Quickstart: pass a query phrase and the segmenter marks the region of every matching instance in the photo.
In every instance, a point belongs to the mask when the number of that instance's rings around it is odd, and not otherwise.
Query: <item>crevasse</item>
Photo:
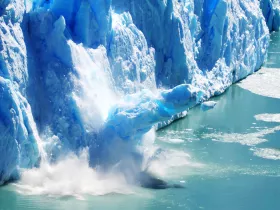
[[[4,0],[0,4],[0,183],[18,178],[20,168],[30,168],[39,165],[42,158],[42,151],[46,151],[49,161],[55,161],[57,157],[71,151],[78,152],[81,148],[89,147],[92,166],[110,156],[108,148],[116,142],[139,144],[140,138],[156,124],[169,121],[193,106],[215,95],[220,94],[233,83],[258,70],[265,60],[269,41],[269,30],[279,29],[279,5],[277,1],[238,0],[73,0]]]

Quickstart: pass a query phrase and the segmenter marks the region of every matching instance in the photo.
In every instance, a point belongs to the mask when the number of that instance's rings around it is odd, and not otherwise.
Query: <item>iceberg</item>
[[[70,152],[77,153],[88,146],[91,166],[107,160],[110,155],[116,163],[121,156],[114,156],[113,145],[120,144],[121,153],[133,152],[136,145],[141,144],[142,136],[155,126],[168,124],[177,117],[185,116],[188,109],[207,100],[211,97],[223,93],[229,86],[259,69],[265,60],[269,43],[269,29],[276,31],[279,17],[279,5],[276,1],[238,0],[103,0],[8,0],[0,2],[0,148],[1,155],[0,164],[0,184],[18,177],[21,168],[30,168],[39,166],[41,160],[55,161],[61,156]],[[128,151],[123,150],[128,147]]]

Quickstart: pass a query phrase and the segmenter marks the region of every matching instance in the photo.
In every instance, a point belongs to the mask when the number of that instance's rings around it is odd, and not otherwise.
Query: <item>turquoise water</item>
[[[24,193],[19,193],[17,187],[11,185],[0,188],[0,210],[29,209],[51,210],[60,209],[77,209],[81,210],[92,209],[149,209],[154,210],[158,209],[223,210],[280,210],[279,195],[280,191],[280,99],[267,97],[255,94],[234,84],[226,93],[213,99],[219,103],[214,109],[207,112],[202,112],[199,107],[192,109],[186,118],[175,122],[169,126],[157,132],[155,146],[162,148],[161,154],[151,167],[162,177],[170,182],[182,184],[185,188],[181,189],[151,190],[139,188],[133,189],[134,193],[128,195],[116,194],[111,194],[103,196],[85,196],[81,199],[70,197],[52,197],[44,195],[28,195]],[[266,67],[273,68],[276,72],[280,67],[280,44],[280,33],[275,33],[272,37],[272,41]]]

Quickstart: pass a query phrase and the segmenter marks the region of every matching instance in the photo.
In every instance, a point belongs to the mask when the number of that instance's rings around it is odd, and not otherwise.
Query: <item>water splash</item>
[[[78,74],[78,76],[74,78],[76,87],[73,93],[74,100],[75,100],[80,113],[82,117],[83,123],[88,131],[98,131],[105,121],[107,119],[110,108],[117,102],[117,94],[112,90],[111,77],[109,71],[110,65],[107,57],[106,56],[106,51],[104,47],[100,47],[95,50],[90,49],[86,50],[82,45],[78,45],[71,41],[69,43],[71,50],[73,61]]]
[[[163,149],[155,144],[156,134],[154,128],[145,134],[142,139],[142,144],[137,146],[134,151],[139,153],[129,153],[123,148],[124,156],[116,163],[105,170],[99,167],[92,168],[89,162],[89,155],[88,150],[84,150],[78,155],[72,153],[57,161],[56,163],[42,162],[40,168],[26,169],[22,170],[21,178],[19,182],[15,184],[18,192],[27,195],[43,195],[53,197],[61,197],[70,196],[79,199],[85,199],[87,195],[98,196],[112,194],[140,194],[144,192],[137,187],[140,186],[139,179],[141,172],[152,174],[152,176],[173,182],[180,179],[184,175],[192,173],[192,170],[201,169],[205,165],[195,162],[190,155],[183,151],[172,149]]]
[[[99,196],[113,193],[124,194],[129,194],[134,193],[133,187],[127,184],[124,175],[113,170],[105,174],[89,166],[88,153],[85,149],[79,156],[72,154],[70,154],[55,164],[51,164],[46,162],[41,164],[41,168],[27,169],[22,171],[21,180],[16,184],[15,184],[19,192],[28,195],[43,195],[59,197],[66,196],[72,196],[82,200],[85,195],[90,195]]]

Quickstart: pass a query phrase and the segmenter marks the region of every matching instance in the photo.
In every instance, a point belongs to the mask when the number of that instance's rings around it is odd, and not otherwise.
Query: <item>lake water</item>
[[[238,84],[232,86],[223,95],[212,99],[218,102],[215,108],[207,112],[202,112],[199,107],[192,109],[186,118],[175,122],[169,126],[157,132],[156,137],[155,148],[160,148],[158,157],[152,162],[151,167],[156,174],[170,182],[182,185],[186,188],[178,189],[152,190],[139,188],[135,188],[131,194],[110,194],[103,196],[85,196],[81,199],[66,196],[60,197],[41,195],[30,195],[18,192],[18,187],[11,185],[0,187],[0,210],[31,209],[47,210],[64,209],[82,210],[93,209],[147,209],[156,210],[160,209],[221,210],[276,210],[280,209],[279,197],[280,193],[280,94],[279,81],[274,78],[280,78],[280,33],[273,33],[267,62],[264,69]],[[265,77],[266,85],[261,85]]]

